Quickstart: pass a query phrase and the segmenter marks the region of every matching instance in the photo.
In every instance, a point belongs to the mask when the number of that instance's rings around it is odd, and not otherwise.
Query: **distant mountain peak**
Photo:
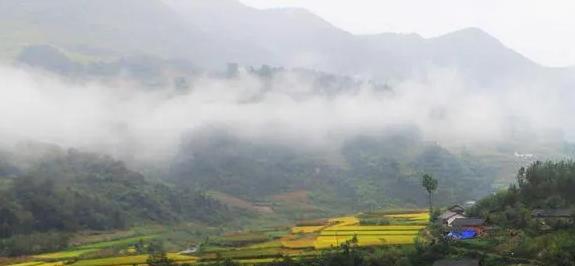
[[[245,5],[237,0],[160,0],[163,2],[173,7],[179,7],[183,6],[195,8],[214,9],[220,9],[224,10],[231,9],[253,9],[250,7]]]
[[[462,40],[472,42],[480,42],[484,43],[487,42],[496,43],[502,45],[498,39],[487,32],[479,28],[473,27],[464,28],[432,39],[447,39],[451,41],[456,40]]]
[[[282,16],[291,20],[296,21],[300,24],[309,24],[309,26],[320,27],[341,30],[326,20],[312,12],[307,9],[303,8],[283,7],[285,8],[280,8],[264,9],[263,11],[268,13],[282,15]]]

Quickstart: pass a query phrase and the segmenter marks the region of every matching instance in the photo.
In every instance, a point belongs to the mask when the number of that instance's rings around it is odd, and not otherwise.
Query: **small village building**
[[[464,207],[468,208],[472,207],[476,205],[476,201],[468,201],[464,203]]]
[[[450,211],[462,214],[465,212],[465,208],[459,205],[454,205],[447,209]]]
[[[573,218],[575,211],[571,209],[534,209],[531,214],[533,218]]]
[[[462,214],[456,213],[449,211],[447,211],[445,212],[439,216],[439,218],[443,224],[448,226],[451,227],[454,220],[458,219],[466,218],[467,217]]]
[[[455,231],[474,230],[477,235],[481,235],[484,233],[485,229],[485,219],[479,218],[458,218],[460,219],[456,219],[451,223],[452,229],[453,227]]]
[[[536,209],[531,212],[532,218],[536,220],[540,225],[540,230],[549,230],[554,227],[574,224],[575,220],[575,210],[571,209]]]
[[[444,225],[451,227],[454,220],[463,218],[467,218],[464,214],[465,209],[462,207],[458,205],[454,205],[447,210],[438,217],[439,221]]]

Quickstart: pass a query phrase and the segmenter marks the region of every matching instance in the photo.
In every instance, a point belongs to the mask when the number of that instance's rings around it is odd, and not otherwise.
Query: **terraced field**
[[[300,223],[300,225],[289,228],[265,229],[253,231],[228,233],[220,236],[212,237],[203,243],[200,250],[193,256],[182,255],[174,251],[168,254],[169,258],[181,264],[200,264],[204,262],[211,262],[222,259],[231,259],[247,265],[252,265],[260,263],[268,263],[283,256],[302,257],[316,255],[324,249],[335,248],[355,238],[358,246],[405,245],[413,244],[420,231],[425,228],[430,216],[424,211],[406,211],[404,212],[385,212],[361,214]],[[134,237],[85,245],[65,251],[34,256],[31,261],[13,265],[18,266],[58,266],[62,265],[81,266],[122,266],[146,264],[147,255],[130,254],[129,250],[134,250],[133,245],[141,239],[145,241],[150,240],[156,236]],[[123,250],[115,255],[98,255],[104,250]]]
[[[314,249],[322,249],[338,247],[343,243],[351,240],[355,237],[359,246],[394,245],[401,245],[412,244],[419,233],[425,226],[429,219],[429,215],[425,212],[417,212],[415,213],[404,213],[386,214],[384,213],[379,215],[371,214],[372,218],[378,216],[382,219],[386,219],[389,223],[388,225],[360,225],[360,220],[356,217],[345,217],[330,219],[336,224],[327,227],[322,230],[317,237],[314,244]]]
[[[117,266],[126,265],[135,265],[146,264],[148,257],[147,255],[134,255],[136,256],[131,256],[115,257],[96,259],[80,260],[75,263],[69,264],[67,265],[80,266],[112,266],[119,265]],[[176,253],[168,253],[168,257],[173,260],[179,263],[188,263],[192,264],[198,261],[198,257],[180,255]]]

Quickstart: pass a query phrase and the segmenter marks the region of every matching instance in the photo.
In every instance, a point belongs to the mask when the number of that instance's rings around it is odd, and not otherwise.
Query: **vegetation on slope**
[[[276,195],[291,191],[309,190],[309,200],[313,205],[342,213],[360,209],[369,210],[393,207],[426,206],[427,197],[420,184],[421,173],[429,173],[439,178],[436,200],[439,205],[478,199],[490,192],[493,179],[493,170],[473,160],[473,156],[459,156],[435,144],[424,143],[414,129],[406,129],[390,136],[377,137],[365,136],[349,140],[338,150],[329,155],[295,149],[286,145],[250,141],[222,133],[218,130],[211,131],[203,137],[199,134],[182,147],[181,151],[171,169],[170,180],[178,184],[199,186],[209,190],[218,190],[234,196],[254,201],[260,201],[272,198]]]
[[[139,173],[127,169],[123,163],[102,155],[83,153],[71,150],[40,159],[30,166],[19,170],[22,174],[6,178],[5,189],[0,190],[0,255],[16,255],[62,249],[67,245],[68,233],[83,230],[108,230],[122,228],[137,224],[148,223],[171,223],[184,220],[211,223],[219,223],[230,217],[230,211],[218,202],[190,187],[182,189],[148,181]]]

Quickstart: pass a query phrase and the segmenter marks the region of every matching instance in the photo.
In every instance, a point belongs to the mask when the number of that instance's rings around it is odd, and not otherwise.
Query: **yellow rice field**
[[[425,222],[429,221],[429,213],[425,212],[423,213],[419,213],[399,214],[393,214],[385,215],[384,217],[395,219],[407,219],[411,221],[421,221]]]
[[[326,226],[297,226],[291,228],[291,233],[296,234],[302,234],[313,233],[318,232],[324,228]]]
[[[359,219],[354,216],[348,216],[330,219],[330,223],[334,224],[320,231],[314,243],[314,249],[324,249],[337,247],[346,242],[351,240],[356,237],[358,246],[395,245],[413,244],[420,230],[424,229],[425,225],[394,224],[388,225],[359,225]],[[384,217],[399,219],[404,219],[410,221],[417,221],[423,223],[427,223],[429,219],[429,215],[425,212],[419,213],[406,213],[382,215]]]
[[[355,235],[359,237],[368,236],[381,236],[402,235],[406,235],[413,236],[411,235],[416,235],[420,232],[415,230],[413,231],[325,231],[321,232],[320,236],[353,236]]]
[[[330,224],[336,224],[331,227],[342,227],[347,226],[358,225],[360,221],[359,220],[357,217],[353,216],[344,216],[346,217],[341,217],[329,219]]]
[[[416,235],[411,236],[405,235],[383,235],[381,236],[357,236],[357,244],[360,246],[367,246],[390,245],[400,245],[413,244]],[[352,240],[353,236],[321,236],[316,239],[314,244],[314,248],[318,249],[322,249],[335,248],[348,241]]]
[[[148,255],[138,255],[134,256],[115,257],[98,259],[85,260],[81,260],[77,262],[69,265],[78,266],[118,266],[129,265],[146,264],[147,258],[148,260]],[[184,262],[189,263],[193,263],[197,262],[198,258],[191,256],[180,255],[176,253],[169,253],[168,256],[171,259],[179,263],[183,263]]]
[[[304,239],[286,240],[282,240],[281,242],[283,247],[285,248],[294,249],[299,249],[314,248],[315,244],[315,238],[306,238]]]
[[[357,225],[359,226],[339,226],[329,227],[321,231],[323,232],[328,231],[405,231],[420,230],[426,227],[422,225],[392,225],[370,226],[363,226]]]

